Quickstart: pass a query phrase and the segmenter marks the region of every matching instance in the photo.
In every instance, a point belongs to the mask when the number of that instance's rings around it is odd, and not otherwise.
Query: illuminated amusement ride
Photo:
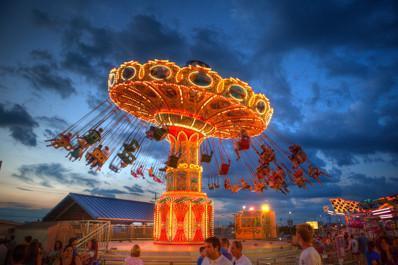
[[[221,185],[226,190],[234,193],[243,191],[261,193],[268,188],[288,194],[288,184],[294,184],[303,189],[314,183],[311,179],[320,182],[320,176],[326,174],[311,164],[306,154],[299,145],[289,143],[279,145],[270,135],[265,133],[273,114],[273,110],[267,97],[262,94],[256,94],[248,84],[236,78],[224,78],[201,61],[189,61],[184,68],[165,60],[153,60],[143,64],[135,61],[127,62],[111,70],[108,78],[109,100],[104,101],[74,124],[49,141],[49,146],[65,149],[70,160],[85,160],[87,165],[94,171],[100,171],[106,164],[110,171],[117,173],[128,170],[133,178],[144,178],[148,181],[166,185],[166,190],[156,202],[154,214],[154,238],[156,243],[171,244],[189,244],[202,243],[205,238],[213,235],[214,212],[214,204],[202,190],[203,185],[209,192],[219,189]],[[167,161],[160,161],[162,151],[153,144],[167,139],[170,145]],[[202,174],[208,183],[202,183]]]

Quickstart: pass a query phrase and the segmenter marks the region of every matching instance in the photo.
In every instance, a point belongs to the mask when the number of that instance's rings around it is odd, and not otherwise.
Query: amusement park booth
[[[253,207],[251,207],[247,210],[245,206],[242,210],[235,214],[235,235],[236,239],[247,240],[269,240],[277,237],[276,221],[276,217],[275,212],[270,209],[269,205],[262,205],[261,209],[257,210]]]
[[[328,211],[328,214],[344,215],[348,230],[352,234],[358,234],[365,232],[369,238],[375,238],[382,230],[389,236],[393,237],[398,236],[398,194],[395,195],[387,196],[372,200],[370,199],[362,201],[352,201],[341,198],[337,198],[329,199],[333,207],[334,211]]]

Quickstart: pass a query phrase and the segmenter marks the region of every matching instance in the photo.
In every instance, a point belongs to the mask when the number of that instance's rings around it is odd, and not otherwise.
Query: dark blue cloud
[[[35,119],[29,114],[25,107],[18,104],[14,104],[11,108],[7,108],[5,104],[0,103],[0,128],[8,128],[11,132],[11,136],[17,141],[25,145],[30,146],[37,146],[37,137],[33,130],[39,125]]]
[[[51,187],[55,184],[73,185],[85,187],[89,187],[93,188],[99,185],[101,182],[96,179],[87,177],[79,173],[72,172],[72,171],[66,168],[60,163],[40,163],[42,164],[23,165],[18,168],[18,172],[13,174],[12,176],[26,182],[35,183],[47,187]]]

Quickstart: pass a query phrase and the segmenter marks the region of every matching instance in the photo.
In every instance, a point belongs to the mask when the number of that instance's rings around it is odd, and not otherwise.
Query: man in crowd
[[[231,261],[230,261],[223,255],[220,253],[221,245],[220,240],[216,237],[210,237],[205,240],[205,246],[206,256],[203,260],[202,265],[232,265]]]
[[[296,227],[296,236],[298,244],[301,246],[302,250],[301,255],[300,253],[299,265],[322,265],[322,263],[320,255],[312,245],[313,235],[313,231],[312,227],[308,224],[301,224]]]
[[[362,265],[364,265],[368,262],[366,261],[368,246],[368,240],[364,233],[362,232],[360,235],[359,239],[358,237],[358,243],[360,256],[360,260],[359,264]]]
[[[230,252],[229,251],[229,240],[226,238],[222,238],[221,241],[221,254],[225,256],[225,257],[231,261],[232,261],[232,257],[233,258]]]
[[[199,251],[200,255],[197,261],[197,265],[202,265],[203,260],[206,256],[206,254],[205,247],[203,246],[199,248]]]
[[[231,246],[231,252],[233,256],[233,265],[252,265],[251,261],[242,253],[243,247],[241,241],[233,241],[232,245]]]

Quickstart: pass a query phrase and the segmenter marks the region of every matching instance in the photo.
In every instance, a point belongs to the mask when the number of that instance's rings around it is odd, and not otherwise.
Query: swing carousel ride
[[[214,212],[214,204],[202,190],[202,171],[207,181],[205,187],[209,192],[220,188],[222,182],[224,190],[235,193],[243,191],[261,193],[268,188],[287,194],[289,183],[304,189],[315,181],[320,182],[320,176],[327,174],[311,164],[306,154],[299,145],[288,143],[280,145],[274,140],[277,135],[266,130],[273,114],[268,98],[262,94],[256,94],[248,84],[236,78],[223,78],[206,64],[199,61],[189,61],[186,66],[180,67],[174,63],[164,60],[152,60],[144,64],[134,61],[127,62],[111,70],[108,78],[109,98],[53,139],[48,140],[48,146],[65,149],[70,160],[84,160],[92,170],[99,171],[106,165],[112,171],[116,173],[128,170],[133,179],[144,178],[148,181],[166,185],[166,190],[156,202],[154,214],[154,241],[161,244],[189,244],[202,243],[205,238],[213,235]],[[170,145],[169,157],[164,163],[156,159],[147,159],[159,152],[153,144],[167,139]]]

